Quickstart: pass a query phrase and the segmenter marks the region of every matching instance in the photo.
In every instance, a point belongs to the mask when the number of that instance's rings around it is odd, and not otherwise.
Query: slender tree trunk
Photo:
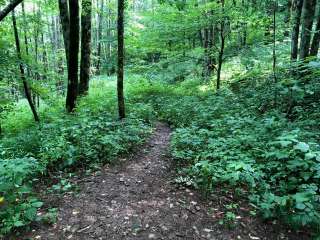
[[[24,2],[21,3],[22,11],[24,26],[23,25],[24,30],[24,37],[25,49],[27,57],[29,55],[28,42],[27,30],[28,26],[26,19],[25,9],[24,4]]]
[[[90,0],[82,0],[82,5],[81,26],[82,30],[81,39],[81,57],[80,78],[79,93],[80,95],[87,94],[87,93],[89,89],[90,67],[91,44],[91,21],[92,5],[92,1]]]
[[[210,51],[209,48],[209,32],[207,28],[205,28],[203,32],[204,32],[203,36],[204,50],[203,69],[203,77],[207,80],[209,76],[209,58]]]
[[[225,45],[225,21],[226,20],[222,19],[220,25],[220,47],[218,59],[217,77],[217,83],[216,81],[217,87],[216,85],[218,91],[219,90],[221,86],[221,75],[223,60]],[[224,0],[222,0],[221,3],[221,9],[222,15],[224,15],[224,9],[225,5],[224,4]],[[222,16],[223,18],[225,17],[224,16]]]
[[[38,52],[39,44],[38,46],[39,30],[39,26],[35,26],[34,33],[34,51],[35,63],[39,62],[38,61],[38,54],[39,56]]]
[[[63,96],[65,95],[64,73],[64,64],[66,57],[63,57],[59,55],[57,58],[57,71],[59,74],[56,84],[56,86],[57,92]],[[55,36],[54,39],[56,47],[56,49],[60,50],[60,49],[64,48],[64,45],[62,29],[60,21],[60,17],[57,17],[55,23],[54,35]]]
[[[99,11],[98,18],[97,41],[97,61],[96,70],[98,75],[100,74],[101,68],[101,50],[102,42],[101,44],[102,36],[102,28],[103,18],[104,4],[104,0],[101,0],[101,3]]]
[[[69,56],[70,30],[70,24],[69,9],[67,0],[59,0],[60,23],[61,23],[63,35],[65,50],[66,55],[67,65],[69,64]]]
[[[108,41],[107,45],[108,49],[108,59],[111,64],[112,61],[112,40],[111,40],[113,36],[112,35],[112,17],[111,8],[110,3],[111,5],[111,0],[108,0],[108,21],[107,19],[108,24],[108,28],[107,33]],[[109,67],[108,73],[110,76],[110,69]],[[113,63],[112,65],[114,65]]]
[[[310,50],[310,45],[312,30],[313,23],[315,11],[316,0],[304,0],[302,12],[302,25],[301,36],[300,51],[299,56],[300,60],[304,60],[309,56]]]
[[[125,8],[124,4],[124,0],[118,0],[118,52],[118,66],[117,83],[118,103],[119,116],[121,120],[122,119],[125,118],[125,110],[124,91],[123,87],[124,75],[124,8]]]
[[[277,31],[276,26],[276,16],[277,4],[276,0],[274,1],[273,18],[273,70],[274,80],[275,84],[277,82],[276,69],[277,58],[276,53],[276,29]]]
[[[292,0],[287,0],[286,9],[286,11],[284,21],[285,23],[289,23],[291,19],[291,14],[292,16],[291,12],[292,8]]]
[[[318,6],[317,21],[315,31],[315,33],[312,40],[310,52],[310,56],[317,56],[318,54],[319,47],[320,41],[320,1],[318,1]]]
[[[221,36],[221,40],[220,38],[221,43],[220,48],[218,59],[217,78],[217,90],[219,90],[221,86],[221,75],[223,60],[225,44],[225,38],[223,30],[221,30],[220,34]]]
[[[33,101],[32,102],[32,98],[30,90],[25,76],[24,67],[22,61],[21,51],[19,37],[18,32],[15,15],[14,11],[12,11],[12,19],[14,34],[16,47],[17,55],[19,62],[19,66],[24,89],[25,95],[26,97],[32,112],[34,117],[35,122],[39,122],[40,120],[38,115]]]
[[[284,33],[284,36],[287,37],[289,36],[290,23],[292,14],[291,15],[292,7],[292,1],[296,1],[294,0],[287,0],[286,9],[285,17],[284,18],[284,22],[286,26]]]
[[[293,7],[294,17],[293,21],[293,25],[291,41],[291,60],[293,61],[297,59],[298,55],[299,36],[300,29],[301,17],[302,10],[303,0],[294,0]]]
[[[51,16],[51,18],[50,19],[48,15],[46,17],[48,23],[49,23],[51,19],[51,26],[48,24],[47,28],[48,32],[48,36],[50,40],[51,46],[50,51],[51,49],[52,53],[49,57],[50,57],[50,62],[55,72],[57,69],[57,54],[56,56],[57,49],[57,45],[56,28],[57,28],[56,23],[55,16]]]
[[[40,27],[40,23],[38,22],[36,22],[34,28],[34,43],[35,49],[34,47],[35,53],[34,51],[35,57],[34,55],[36,65],[38,65],[39,51],[39,44],[38,40],[39,40]],[[41,19],[40,4],[40,2],[38,6],[39,8],[37,14],[35,8],[36,10],[35,4],[33,7],[34,15],[37,16],[38,19]],[[40,81],[41,77],[39,70],[36,70],[35,73],[35,79],[36,81]],[[36,105],[37,99],[37,94],[33,91],[32,90],[32,95],[34,104]]]
[[[43,70],[44,72],[43,79],[47,79],[48,69],[49,71],[48,56],[46,46],[44,38],[44,34],[42,31],[41,36],[41,42],[43,50],[42,55]]]
[[[204,43],[205,40],[203,35],[205,34],[202,33],[202,29],[199,30],[197,36],[198,34],[199,43],[200,41],[200,46],[203,47],[205,46],[205,41]]]
[[[52,16],[51,19],[51,27],[50,24],[47,25],[47,29],[49,38],[51,43],[51,48],[53,53],[56,53],[56,49],[55,32],[56,32],[55,29],[55,25],[54,16]],[[49,24],[50,20],[50,19],[48,15],[47,14],[46,19]]]
[[[68,83],[66,103],[66,108],[69,113],[75,110],[78,90],[78,67],[79,39],[79,28],[80,30],[79,21],[79,4],[78,0],[69,0],[70,18],[69,46],[68,73]]]
[[[247,44],[247,22],[241,22],[242,30],[241,45],[243,47],[245,47]]]
[[[219,31],[217,25],[218,24],[215,24],[211,26],[210,36],[210,40],[211,39],[209,43],[210,55],[209,54],[210,59],[210,63],[209,67],[210,75],[210,77],[212,73],[215,69],[216,61],[216,59],[213,54],[214,52],[214,47],[217,42],[219,38],[219,34],[218,36]]]
[[[24,2],[21,3],[21,4],[23,19],[24,36],[25,53],[27,57],[28,55],[29,57],[29,51],[28,34],[28,23],[26,18]],[[27,73],[27,77],[28,76],[30,77],[32,73],[31,74],[31,70],[28,63],[26,66]]]

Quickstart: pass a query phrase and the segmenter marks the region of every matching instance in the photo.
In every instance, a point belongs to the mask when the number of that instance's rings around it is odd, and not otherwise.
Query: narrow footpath
[[[67,194],[59,200],[58,222],[51,226],[37,226],[32,232],[28,239],[59,240],[69,239],[82,240],[135,240],[140,239],[187,240],[210,239],[214,240],[245,239],[255,240],[262,239],[308,239],[296,234],[281,231],[285,231],[273,224],[264,223],[256,217],[252,216],[241,206],[236,227],[230,228],[218,223],[224,213],[225,204],[233,201],[226,196],[212,197],[208,200],[201,199],[201,194],[194,190],[177,186],[173,181],[176,173],[168,153],[171,129],[166,125],[159,122],[153,135],[148,142],[123,164],[115,167],[104,167],[99,174],[95,174],[80,181],[80,191],[78,195]]]

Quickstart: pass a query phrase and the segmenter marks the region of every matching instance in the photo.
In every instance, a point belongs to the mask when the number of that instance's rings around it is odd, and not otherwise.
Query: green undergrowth
[[[284,68],[278,73],[278,83],[274,84],[273,78],[258,71],[253,71],[233,77],[229,86],[216,93],[210,85],[194,78],[175,84],[147,79],[140,75],[128,74],[126,90],[128,117],[125,121],[119,122],[116,116],[115,78],[104,78],[92,81],[91,91],[89,95],[81,100],[75,113],[71,115],[64,114],[62,101],[47,99],[42,105],[41,112],[42,122],[40,126],[33,125],[29,110],[22,106],[16,111],[10,112],[3,124],[4,136],[1,140],[0,172],[5,173],[0,175],[0,226],[2,235],[17,227],[24,226],[37,219],[36,212],[42,204],[32,189],[41,179],[46,177],[48,171],[61,170],[72,172],[79,168],[86,169],[93,165],[108,163],[116,163],[119,156],[130,152],[136,146],[140,145],[151,134],[152,124],[156,118],[170,123],[174,130],[171,142],[171,154],[181,165],[179,182],[189,184],[207,194],[223,188],[233,188],[237,196],[247,198],[253,209],[258,210],[265,219],[280,219],[294,227],[309,227],[317,230],[320,222],[319,209],[320,150],[319,109],[320,83],[317,71],[312,68],[306,70],[304,77],[292,75],[292,70]]]
[[[135,147],[141,145],[152,132],[152,115],[148,106],[132,103],[128,103],[128,116],[126,120],[120,122],[117,117],[114,81],[94,80],[92,84],[90,94],[80,101],[78,108],[74,114],[68,115],[64,112],[62,101],[54,101],[46,100],[41,109],[42,124],[34,125],[28,108],[19,103],[18,110],[8,113],[4,122],[4,135],[1,140],[0,147],[0,234],[6,234],[17,228],[26,226],[36,220],[44,220],[37,216],[37,210],[43,205],[34,189],[41,179],[48,178],[48,172],[52,173],[56,171],[73,172],[79,169],[86,169],[108,163],[117,163],[118,157],[127,154]]]
[[[294,227],[309,227],[319,230],[320,218],[320,196],[319,192],[320,166],[320,148],[319,144],[320,136],[319,122],[320,112],[319,105],[320,88],[318,71],[311,68],[305,71],[304,77],[290,75],[291,70],[283,68],[278,75],[278,84],[274,85],[274,79],[258,72],[250,72],[233,79],[229,87],[224,89],[217,94],[209,87],[197,81],[187,81],[177,85],[169,85],[151,82],[143,82],[134,92],[133,97],[138,101],[146,101],[153,106],[160,119],[167,121],[175,128],[172,138],[171,147],[173,157],[185,167],[180,170],[182,182],[190,184],[206,193],[210,193],[224,186],[232,187],[239,194],[248,198],[253,208],[259,211],[264,218],[271,219],[278,218]]]

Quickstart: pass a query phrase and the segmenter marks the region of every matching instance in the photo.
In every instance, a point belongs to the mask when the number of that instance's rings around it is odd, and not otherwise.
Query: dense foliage
[[[180,87],[175,86],[156,84],[139,86],[139,93],[133,94],[144,101],[148,99],[154,106],[160,118],[169,122],[176,128],[172,140],[172,153],[175,158],[186,167],[182,169],[179,183],[188,183],[206,192],[210,192],[227,185],[231,186],[240,196],[247,195],[253,207],[259,210],[264,217],[269,218],[279,217],[295,226],[318,226],[320,222],[319,207],[319,173],[320,162],[318,121],[319,113],[318,105],[319,79],[312,74],[310,68],[310,74],[303,80],[295,81],[294,85],[287,85],[287,78],[278,87],[278,102],[274,102],[274,89],[269,89],[269,82],[263,77],[251,74],[243,76],[240,81],[236,80],[233,85],[241,85],[241,90],[232,91],[227,89],[217,95],[211,93],[195,81],[183,83]],[[292,109],[288,109],[287,103],[288,99],[297,101]]]
[[[135,147],[142,144],[151,131],[151,123],[145,106],[140,104],[132,104],[129,109],[129,115],[127,119],[121,122],[117,121],[115,107],[112,100],[116,97],[104,86],[110,86],[115,82],[111,80],[111,85],[97,80],[92,88],[90,96],[82,100],[76,114],[69,116],[62,112],[58,106],[46,106],[41,113],[46,116],[47,121],[39,126],[30,123],[31,119],[28,110],[25,105],[20,107],[21,113],[8,115],[5,126],[7,136],[2,139],[0,147],[0,191],[1,195],[0,204],[6,206],[0,209],[1,221],[0,225],[1,233],[6,233],[14,227],[20,227],[28,224],[35,219],[42,220],[36,216],[37,209],[43,205],[37,198],[32,188],[39,183],[39,179],[49,176],[53,172],[60,170],[68,172],[78,169],[84,169],[107,163],[116,163],[118,158],[131,151]],[[102,97],[111,100],[103,105],[100,104]],[[101,87],[107,91],[102,93]]]
[[[122,22],[117,24],[117,2],[112,0],[74,1],[46,1],[30,0],[15,8],[16,13],[0,21],[0,218],[0,237],[36,221],[54,221],[55,209],[47,209],[45,216],[36,214],[43,204],[36,190],[56,173],[76,173],[108,164],[118,163],[119,159],[143,143],[152,132],[153,123],[160,120],[169,123],[173,129],[170,149],[173,159],[179,163],[177,182],[200,190],[206,197],[222,188],[233,191],[237,197],[247,200],[253,209],[266,219],[278,219],[293,227],[311,229],[315,232],[319,231],[320,217],[320,128],[320,78],[318,53],[320,38],[320,0],[267,0],[243,1],[237,0],[205,1],[189,0],[129,1],[121,2],[121,14],[126,6],[125,19],[126,71],[125,76],[125,119],[118,120],[117,91],[122,94],[122,68],[117,69],[116,59],[123,48],[116,43],[117,26],[122,31]],[[70,187],[64,178],[54,189],[61,191]],[[12,1],[0,1],[1,9]],[[124,59],[121,53],[118,62],[121,66]],[[118,83],[113,75],[118,72]],[[78,35],[82,37],[80,48],[79,43]]]

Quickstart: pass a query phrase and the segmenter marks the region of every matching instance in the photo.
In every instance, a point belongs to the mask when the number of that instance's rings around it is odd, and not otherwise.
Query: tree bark
[[[12,11],[14,10],[16,6],[20,4],[23,0],[13,0],[1,11],[0,12],[0,22]]]
[[[39,40],[40,27],[40,23],[37,21],[34,25],[34,46],[34,64],[35,62],[37,66],[38,65],[39,51],[39,44],[38,40]],[[36,19],[40,19],[41,15],[40,10],[40,5],[37,13],[36,11],[35,4],[33,7],[33,14],[38,18]],[[40,73],[38,69],[36,69],[34,73],[34,78],[36,81],[40,81],[41,78]],[[34,91],[32,94],[34,104],[36,104],[37,97]]]
[[[25,49],[27,57],[29,55],[28,42],[27,30],[28,26],[26,19],[25,9],[24,4],[24,2],[21,3],[22,11],[23,19],[24,27],[23,25],[24,30],[23,28],[24,32],[24,37]]]
[[[291,40],[291,60],[293,61],[297,59],[298,55],[298,51],[299,35],[300,30],[301,16],[302,10],[303,0],[294,0],[293,7],[294,17],[293,22],[293,26]]]
[[[277,21],[276,16],[277,7],[277,2],[274,2],[273,11],[273,68],[272,66],[273,71],[274,83],[277,83],[276,64],[277,64],[276,45],[276,32],[277,30],[276,19]]]
[[[42,76],[44,80],[47,79],[47,74],[49,69],[48,56],[46,46],[46,44],[44,40],[44,34],[45,33],[41,32],[41,42],[43,50],[42,55],[42,60],[44,75]]]
[[[21,77],[24,89],[25,95],[29,104],[30,107],[34,117],[34,120],[39,123],[40,119],[38,115],[33,101],[32,102],[32,98],[30,90],[25,76],[24,67],[22,61],[21,50],[20,46],[20,42],[18,32],[15,15],[14,11],[12,11],[12,20],[14,33],[16,48],[17,56],[19,61],[19,65]]]
[[[304,0],[302,12],[302,25],[301,36],[300,51],[299,56],[300,60],[304,60],[309,56],[310,50],[310,45],[312,30],[313,23],[315,11],[316,0]]]
[[[111,0],[108,0],[108,7],[109,5],[108,12],[108,17],[107,21],[108,25],[107,34],[108,44],[107,42],[108,54],[107,56],[111,64],[112,60],[112,42],[111,40],[113,36],[112,35],[112,18],[111,14],[112,16],[111,7]],[[110,70],[108,70],[108,73],[110,73]]]
[[[118,0],[118,21],[117,25],[118,29],[118,62],[117,83],[118,102],[119,118],[124,120],[125,116],[125,110],[124,91],[123,87],[124,73],[124,8],[125,8],[124,4],[124,0]]]
[[[98,16],[98,27],[97,32],[98,30],[97,37],[97,60],[96,71],[98,75],[100,74],[101,64],[101,51],[102,29],[103,14],[104,8],[104,0],[101,0],[101,3]]]
[[[287,0],[286,9],[285,18],[284,16],[284,21],[286,28],[285,26],[284,36],[287,37],[288,37],[290,33],[289,28],[290,30],[290,24],[292,13],[291,15],[292,7],[292,1],[295,1],[293,0]]]
[[[87,93],[89,89],[90,67],[91,44],[91,23],[92,5],[92,1],[90,0],[83,0],[82,5],[81,26],[82,31],[81,38],[81,58],[80,77],[79,94],[82,95],[87,94]]]
[[[204,50],[203,69],[203,74],[202,74],[205,79],[208,79],[210,75],[209,72],[209,56],[211,53],[209,47],[209,31],[206,27],[203,31],[204,32],[203,36]]]
[[[69,46],[68,73],[68,85],[67,89],[66,108],[69,113],[74,111],[76,104],[77,97],[78,91],[78,67],[79,39],[79,28],[80,30],[79,21],[79,4],[78,0],[69,0],[70,18]]]
[[[70,34],[70,24],[69,9],[67,0],[59,0],[59,7],[60,17],[60,21],[62,28],[64,42],[65,50],[66,55],[67,65],[69,64],[69,52]]]
[[[226,23],[223,16],[221,17],[223,17],[220,24],[220,46],[218,59],[217,76],[217,83],[216,81],[217,87],[216,85],[218,91],[219,90],[221,86],[221,75],[223,60],[224,53],[225,47],[225,25]],[[221,3],[221,9],[222,15],[223,15],[224,15],[224,11],[225,5],[224,0],[222,0]]]
[[[225,44],[225,38],[223,30],[221,30],[220,35],[221,37],[220,42],[221,40],[219,53],[218,60],[217,77],[217,90],[219,90],[221,86],[221,73],[222,69],[223,59]]]
[[[312,40],[310,52],[310,56],[317,56],[318,54],[319,47],[320,43],[320,1],[318,1],[318,6],[317,21],[315,31],[315,33]]]
[[[292,8],[292,0],[287,0],[286,9],[286,11],[284,21],[285,23],[289,23],[291,19],[291,14],[292,16],[291,12]]]

